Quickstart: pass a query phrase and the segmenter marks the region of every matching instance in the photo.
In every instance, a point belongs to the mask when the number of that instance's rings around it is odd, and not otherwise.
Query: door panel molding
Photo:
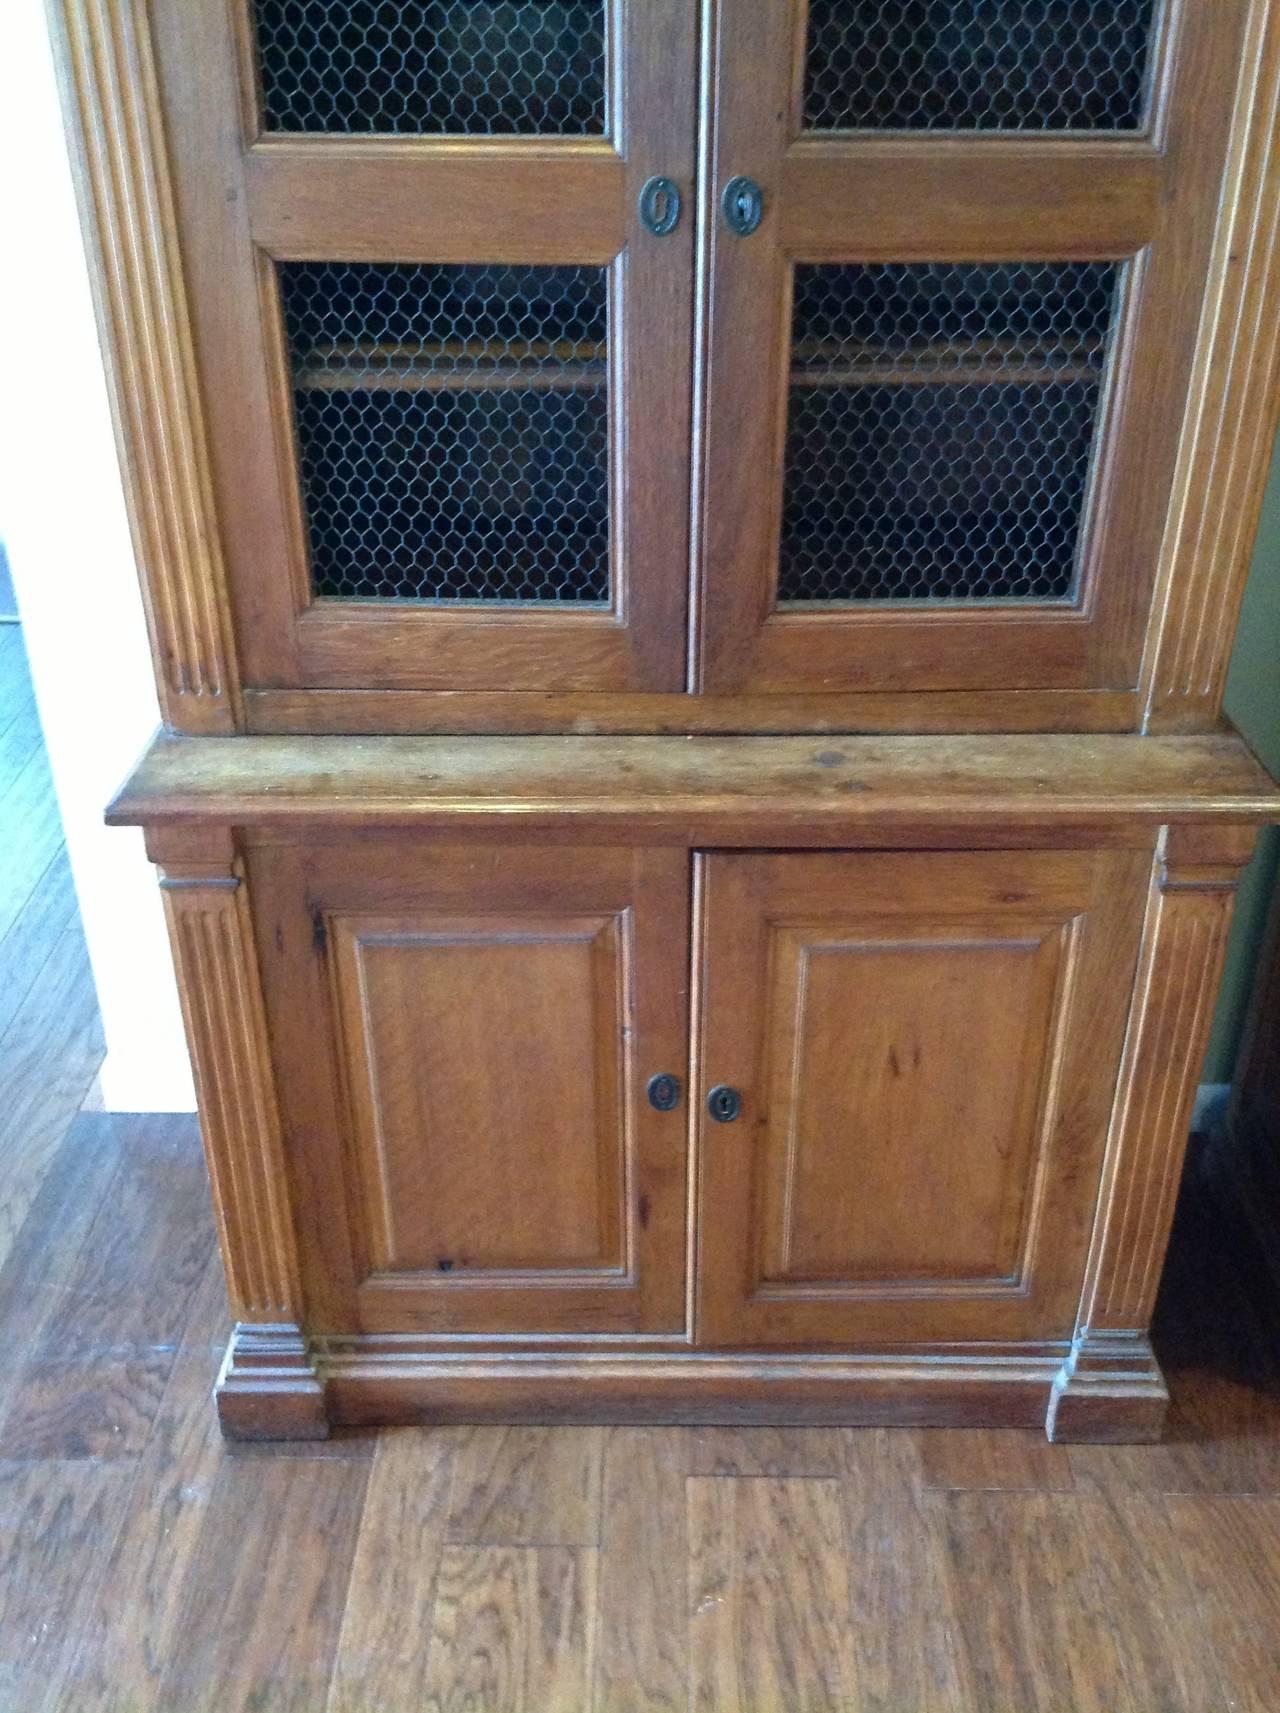
[[[856,939],[826,928],[771,920],[767,958],[777,989],[766,1027],[764,1082],[768,1113],[787,1113],[781,1148],[766,1164],[757,1211],[760,1242],[751,1301],[933,1295],[1026,1294],[1041,1212],[1042,1166],[1056,1120],[1059,1077],[1079,953],[1078,918],[1049,923],[1021,922],[1004,936],[977,917],[967,930],[962,922],[913,923],[908,937],[901,922],[868,923]],[[874,1253],[875,1243],[894,1245],[904,1236],[899,1226],[881,1220],[873,1196],[824,1178],[819,1157],[808,1197],[804,1193],[803,1130],[818,1131],[812,1151],[820,1153],[833,1119],[871,1144],[884,1171],[874,1194],[890,1190],[899,1173],[912,1178],[911,1149],[938,1155],[936,1170],[954,1180],[954,1193],[970,1188],[984,1161],[971,1158],[959,1175],[946,1157],[947,1136],[961,1118],[972,1128],[985,1125],[997,1161],[1013,1163],[991,1186],[1000,1198],[990,1223],[971,1234],[990,1243],[986,1254],[975,1248],[966,1267],[959,1232],[949,1228],[928,1234],[935,1263],[922,1269],[923,1248],[905,1251],[902,1266]],[[923,1056],[949,1058],[954,1051],[967,1064],[966,1091],[978,1096],[939,1124],[919,1072]],[[936,970],[938,988],[960,988],[964,964],[973,964],[973,988],[999,984],[1003,1011],[982,1020],[970,1005],[958,1029],[942,1007],[931,1008],[927,975]],[[837,954],[861,966],[848,991],[815,997],[814,964]],[[820,1059],[846,1059],[850,1048],[864,1053],[870,1075],[858,1090],[832,1091]],[[822,1243],[849,1238],[852,1219],[858,1222],[857,1242],[873,1251],[862,1260],[821,1255]],[[853,1009],[878,964],[889,984],[874,1015]],[[851,1020],[883,1037],[883,1050],[843,1038],[839,1024]],[[897,1016],[885,1017],[884,1001],[892,996],[896,961],[903,1004]],[[880,1107],[885,1132],[868,1132],[865,1114]],[[796,1245],[801,1227],[814,1254],[807,1266]],[[894,1032],[906,1028],[910,1052],[895,1045]],[[806,1035],[807,1024],[820,1036],[822,1051]]]

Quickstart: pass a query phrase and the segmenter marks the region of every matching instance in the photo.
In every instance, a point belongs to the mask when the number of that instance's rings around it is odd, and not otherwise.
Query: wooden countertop
[[[210,822],[232,825],[457,825],[518,831],[631,827],[648,835],[748,837],[753,842],[799,832],[867,838],[929,827],[978,833],[1012,821],[1029,829],[1128,823],[1280,820],[1280,791],[1236,733],[1225,730],[1202,736],[1062,735],[811,737],[405,737],[157,737],[106,812],[111,825]]]

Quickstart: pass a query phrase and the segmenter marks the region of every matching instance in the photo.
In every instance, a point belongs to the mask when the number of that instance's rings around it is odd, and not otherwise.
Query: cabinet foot
[[[223,1436],[236,1440],[314,1440],[327,1438],[330,1430],[324,1388],[318,1379],[305,1337],[294,1323],[236,1325],[214,1391]]]
[[[1071,1353],[1054,1382],[1046,1420],[1047,1437],[1054,1442],[1107,1443],[1155,1442],[1161,1438],[1170,1397],[1146,1333],[1122,1330],[1118,1332],[1085,1332],[1077,1336]]]

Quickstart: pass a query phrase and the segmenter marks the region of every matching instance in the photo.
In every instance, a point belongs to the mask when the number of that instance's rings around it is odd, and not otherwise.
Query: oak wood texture
[[[161,706],[166,721],[177,729],[208,733],[231,732],[239,721],[239,672],[227,601],[220,521],[216,513],[169,161],[158,92],[149,5],[143,0],[52,0],[48,9],[62,81],[68,133],[109,381],[124,487],[140,572]]]
[[[77,1706],[95,1705],[107,1713],[154,1713],[167,1656],[178,1641],[183,1605],[183,1574],[197,1546],[224,1449],[215,1417],[208,1406],[226,1328],[226,1299],[222,1268],[211,1247],[209,1263],[189,1303],[185,1327],[163,1396],[145,1443],[134,1455],[135,1480],[90,1610],[77,1633],[74,1665],[59,1709],[74,1713]],[[174,1127],[174,1135],[184,1138],[190,1163],[199,1165],[199,1144],[191,1127]],[[212,1240],[211,1221],[203,1211],[195,1229]],[[119,1125],[127,1162],[132,1128]],[[160,1235],[172,1243],[177,1232],[166,1224]]]
[[[1169,1505],[1170,1518],[1221,1681],[1225,1684],[1231,1705],[1245,1713],[1263,1713],[1280,1691],[1280,1662],[1268,1639],[1280,1587],[1276,1579],[1280,1558],[1280,1503],[1274,1500],[1253,1504],[1237,1498],[1200,1499],[1178,1498]]]
[[[408,1434],[383,1439],[371,1468],[335,1657],[327,1713],[365,1713],[370,1707],[393,1706],[397,1699],[420,1706],[423,1694],[424,1640],[430,1633],[441,1558],[444,1550],[457,1438],[443,1431],[424,1439]]]
[[[342,1458],[279,1459],[225,1458],[218,1466],[196,1546],[186,1569],[182,1615],[166,1658],[157,1705],[210,1713],[228,1706],[268,1706],[301,1711],[320,1704],[329,1684],[369,1474],[368,1461]],[[266,1589],[278,1591],[282,1603],[262,1598]],[[225,1649],[229,1633],[238,1637],[233,1653]],[[222,1597],[214,1602],[207,1596],[216,1582]]]
[[[1228,892],[1278,794],[1236,737],[1197,738],[579,739],[160,739],[112,815],[146,822],[176,920],[216,913],[221,963],[197,972],[197,996],[240,984],[235,1020],[203,1025],[263,1114],[257,1171],[289,1218],[273,1249],[258,1226],[227,1223],[232,1268],[297,1266],[288,1316],[258,1306],[232,1340],[220,1394],[225,1427],[240,1436],[322,1434],[327,1421],[1007,1422],[1051,1421],[1060,1438],[1148,1434],[1165,1395],[1145,1343],[1131,1372],[1088,1347],[1089,1319],[1076,1311],[1101,1180],[1097,1254],[1158,1272],[1185,1101],[1139,1098],[1144,1068],[1195,1052],[1201,1011],[1129,1009],[1144,903],[1153,885],[1171,913],[1205,913],[1224,930]],[[721,846],[697,858],[696,1041],[688,1042],[689,849]],[[703,1118],[705,1092],[721,1081],[741,1088],[747,1108],[736,1129]],[[1134,1222],[1119,1187],[1160,1169],[1166,1198]],[[659,1114],[643,1095],[658,1070],[680,1077],[694,1106]],[[1129,1049],[1107,1171],[1102,1150],[1128,1016]],[[692,1220],[684,1204],[689,1121],[699,1132]],[[1150,1292],[1120,1330],[1143,1337]],[[685,1305],[686,1245],[695,1281],[692,1321]]]
[[[495,1423],[670,1423],[767,1426],[884,1425],[1042,1426],[1062,1354],[1061,1347],[989,1343],[976,1353],[952,1344],[864,1354],[761,1352],[724,1353],[706,1349],[534,1351],[503,1345],[488,1351],[440,1348],[440,1341],[358,1335],[315,1340],[314,1354],[324,1385],[329,1420],[344,1425]]]
[[[444,1706],[498,1661],[490,1707],[555,1707],[521,1686],[568,1683],[563,1704],[586,1713],[686,1713],[690,1683],[731,1683],[759,1637],[689,1602],[689,1516],[730,1519],[733,1548],[710,1558],[702,1529],[700,1566],[723,1565],[727,1580],[698,1590],[796,1647],[768,1662],[780,1698],[751,1713],[789,1713],[828,1691],[831,1658],[854,1684],[845,1704],[896,1713],[905,1706],[957,1713],[997,1705],[1270,1712],[1280,1692],[1273,1641],[1280,1482],[1280,1410],[1274,1339],[1259,1317],[1229,1215],[1189,1183],[1155,1330],[1178,1416],[1177,1440],[1160,1446],[1050,1446],[1016,1430],[959,1439],[948,1430],[756,1431],[705,1434],[674,1427],[465,1433],[447,1429],[336,1436],[328,1448],[228,1448],[207,1403],[226,1328],[222,1267],[212,1258],[181,1316],[154,1302],[180,1346],[147,1433],[117,1457],[0,1459],[0,1698],[28,1713],[142,1713],[428,1706],[422,1673]],[[57,915],[28,908],[21,960],[5,963],[5,985],[28,979],[12,1055],[0,1036],[0,1076],[18,1114],[2,1128],[5,1186],[27,1186],[9,1205],[0,1276],[0,1404],[25,1389],[22,1371],[46,1324],[67,1325],[97,1259],[84,1251],[90,1231],[106,1236],[126,1178],[152,1169],[162,1120],[77,1114],[95,1067],[78,1014],[92,985],[49,972],[68,940]],[[199,1164],[195,1128],[183,1118],[169,1132],[176,1192],[147,1201],[156,1231],[113,1250],[122,1305],[135,1246],[137,1299],[164,1293],[152,1259],[212,1253],[213,1215],[179,1186]],[[844,1584],[851,1597],[815,1614],[801,1596]],[[0,795],[6,856],[18,843]],[[429,1648],[435,1631],[475,1648]],[[469,1592],[435,1609],[440,1585]],[[746,1562],[739,1548],[756,1543],[770,1556]],[[72,1436],[79,1393],[71,1392],[65,1421]],[[823,1498],[795,1493],[816,1475]],[[767,1499],[743,1492],[766,1475]],[[833,1649],[814,1661],[815,1635]],[[1042,1397],[1053,1360],[1039,1366]]]
[[[0,1552],[7,1570],[0,1588],[0,1633],[5,1643],[0,1671],[0,1695],[34,1713],[50,1713],[63,1683],[132,1484],[134,1471],[128,1463],[64,1462],[0,1462]]]
[[[699,1343],[727,1346],[863,1346],[881,1341],[1063,1338],[1073,1331],[1150,861],[1139,853],[892,853],[713,854],[700,860],[697,956],[700,977],[697,1324]],[[731,1084],[743,1099],[740,1119],[720,1124],[705,1110],[711,1085]]]
[[[1151,878],[1134,1005],[1112,1122],[1112,1141],[1103,1187],[1103,1214],[1096,1232],[1080,1323],[1091,1332],[1138,1329],[1149,1322],[1173,1213],[1185,1137],[1211,1022],[1238,877],[1253,845],[1202,833],[1195,849],[1184,849],[1175,834],[1162,840]]]
[[[656,1111],[645,1087],[660,1072],[687,1078],[687,862],[681,852],[476,846],[438,848],[411,838],[389,846],[300,844],[254,850],[249,879],[303,1256],[303,1286],[312,1330],[531,1333],[684,1331],[685,1110]]]
[[[111,1195],[86,1235],[74,1270],[61,1285],[57,1305],[26,1352],[22,1372],[9,1388],[0,1436],[0,1459],[44,1458],[109,1460],[134,1455],[148,1439],[170,1377],[195,1291],[213,1253],[203,1218],[208,1194],[205,1175],[191,1147],[194,1123],[179,1125],[166,1115],[139,1119],[132,1128],[130,1153],[112,1178]],[[100,1146],[112,1158],[110,1117],[85,1119],[77,1140],[86,1153]],[[175,1230],[189,1233],[186,1242],[174,1241]]]
[[[809,1713],[834,1713],[853,1704],[855,1672],[850,1608],[850,1570],[845,1551],[839,1484],[835,1481],[761,1478],[737,1481],[695,1477],[687,1483],[689,1550],[690,1708],[699,1713],[748,1713],[760,1706],[797,1706]],[[785,1585],[789,1597],[779,1600],[776,1592]]]
[[[1087,1327],[1078,1332],[1069,1357],[1055,1380],[1046,1418],[1046,1433],[1053,1443],[1155,1442],[1162,1438],[1170,1397],[1146,1332],[1135,1330],[1093,1330]]]
[[[685,1492],[687,1442],[679,1432],[621,1428],[608,1432],[602,1470],[597,1591],[598,1624],[592,1704],[610,1713],[685,1713],[689,1663],[689,1642],[685,1626],[670,1620],[685,1602],[688,1537]]]
[[[507,1707],[525,1713],[544,1708],[583,1706],[591,1690],[596,1558],[595,1550],[554,1547],[465,1547],[449,1545],[442,1553],[422,1681],[425,1708]]]
[[[0,1072],[0,1261],[12,1252],[40,1200],[49,1172],[59,1160],[67,1125],[82,1106],[102,1061],[104,1046],[92,976],[68,870],[57,801],[42,744],[20,626],[0,625],[0,848]],[[33,1290],[37,1290],[42,1260],[28,1254]],[[7,1359],[18,1352],[0,1353],[0,1379]]]
[[[569,837],[604,828],[675,842],[865,844],[923,841],[984,845],[1050,830],[1096,840],[1104,830],[1142,842],[1132,829],[1176,820],[1258,822],[1280,813],[1280,791],[1235,734],[1225,731],[1197,737],[1014,735],[974,737],[608,739],[591,737],[447,741],[417,738],[239,738],[216,741],[157,737],[106,813],[111,824],[202,823],[212,827],[417,826],[462,837],[527,829]]]
[[[1128,688],[1138,677],[1210,255],[1247,7],[1242,0],[1213,8],[1173,7],[1153,46],[1155,105],[1149,133],[1138,139],[964,134],[938,137],[802,133],[798,108],[807,33],[786,0],[716,0],[707,51],[710,91],[701,192],[700,262],[707,279],[700,330],[706,399],[700,412],[696,686],[710,692],[753,692]],[[921,608],[908,603],[782,609],[776,601],[793,265],[814,261],[1006,260],[1085,257],[1126,263],[1115,348],[1102,401],[1076,598],[1068,603]],[[740,240],[718,216],[720,189],[735,174],[749,174],[764,191],[764,218],[758,233]]]
[[[1064,691],[910,692],[750,696],[627,694],[432,692],[371,690],[303,691],[251,689],[244,694],[246,732],[266,734],[364,735],[405,734],[466,735],[479,732],[510,735],[743,734],[831,734],[1002,732],[1126,732],[1137,728],[1139,705],[1135,692]]]
[[[293,1441],[326,1440],[330,1433],[322,1386],[317,1376],[308,1339],[296,1324],[288,1323],[237,1323],[228,1343],[214,1391],[220,1425],[227,1438],[246,1441],[282,1439]]]
[[[242,97],[249,82],[247,0],[229,6],[153,0],[159,103],[170,124],[176,222],[191,283],[195,350],[203,375],[215,488],[223,499],[225,553],[246,681],[262,686],[506,690],[677,691],[684,681],[692,347],[692,219],[661,239],[642,229],[637,211],[640,188],[653,173],[671,177],[691,202],[695,119],[695,17],[679,0],[618,8],[612,34],[609,138],[261,137]],[[328,601],[312,599],[274,262],[286,259],[444,263],[590,264],[608,268],[612,595],[608,612],[557,610],[550,602],[525,607]]]

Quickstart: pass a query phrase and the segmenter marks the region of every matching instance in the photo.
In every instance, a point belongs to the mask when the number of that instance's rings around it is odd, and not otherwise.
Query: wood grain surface
[[[952,835],[1010,837],[1009,820],[1035,827],[1196,819],[1261,820],[1280,816],[1280,791],[1236,735],[1222,732],[1188,738],[1062,735],[723,738],[567,737],[530,739],[385,737],[156,739],[109,809],[112,825],[202,820],[227,825],[453,824],[459,837],[502,827],[557,826],[565,837],[604,824],[696,841],[701,834],[756,844],[807,823],[821,830],[811,840],[854,838],[860,831],[944,823]]]

